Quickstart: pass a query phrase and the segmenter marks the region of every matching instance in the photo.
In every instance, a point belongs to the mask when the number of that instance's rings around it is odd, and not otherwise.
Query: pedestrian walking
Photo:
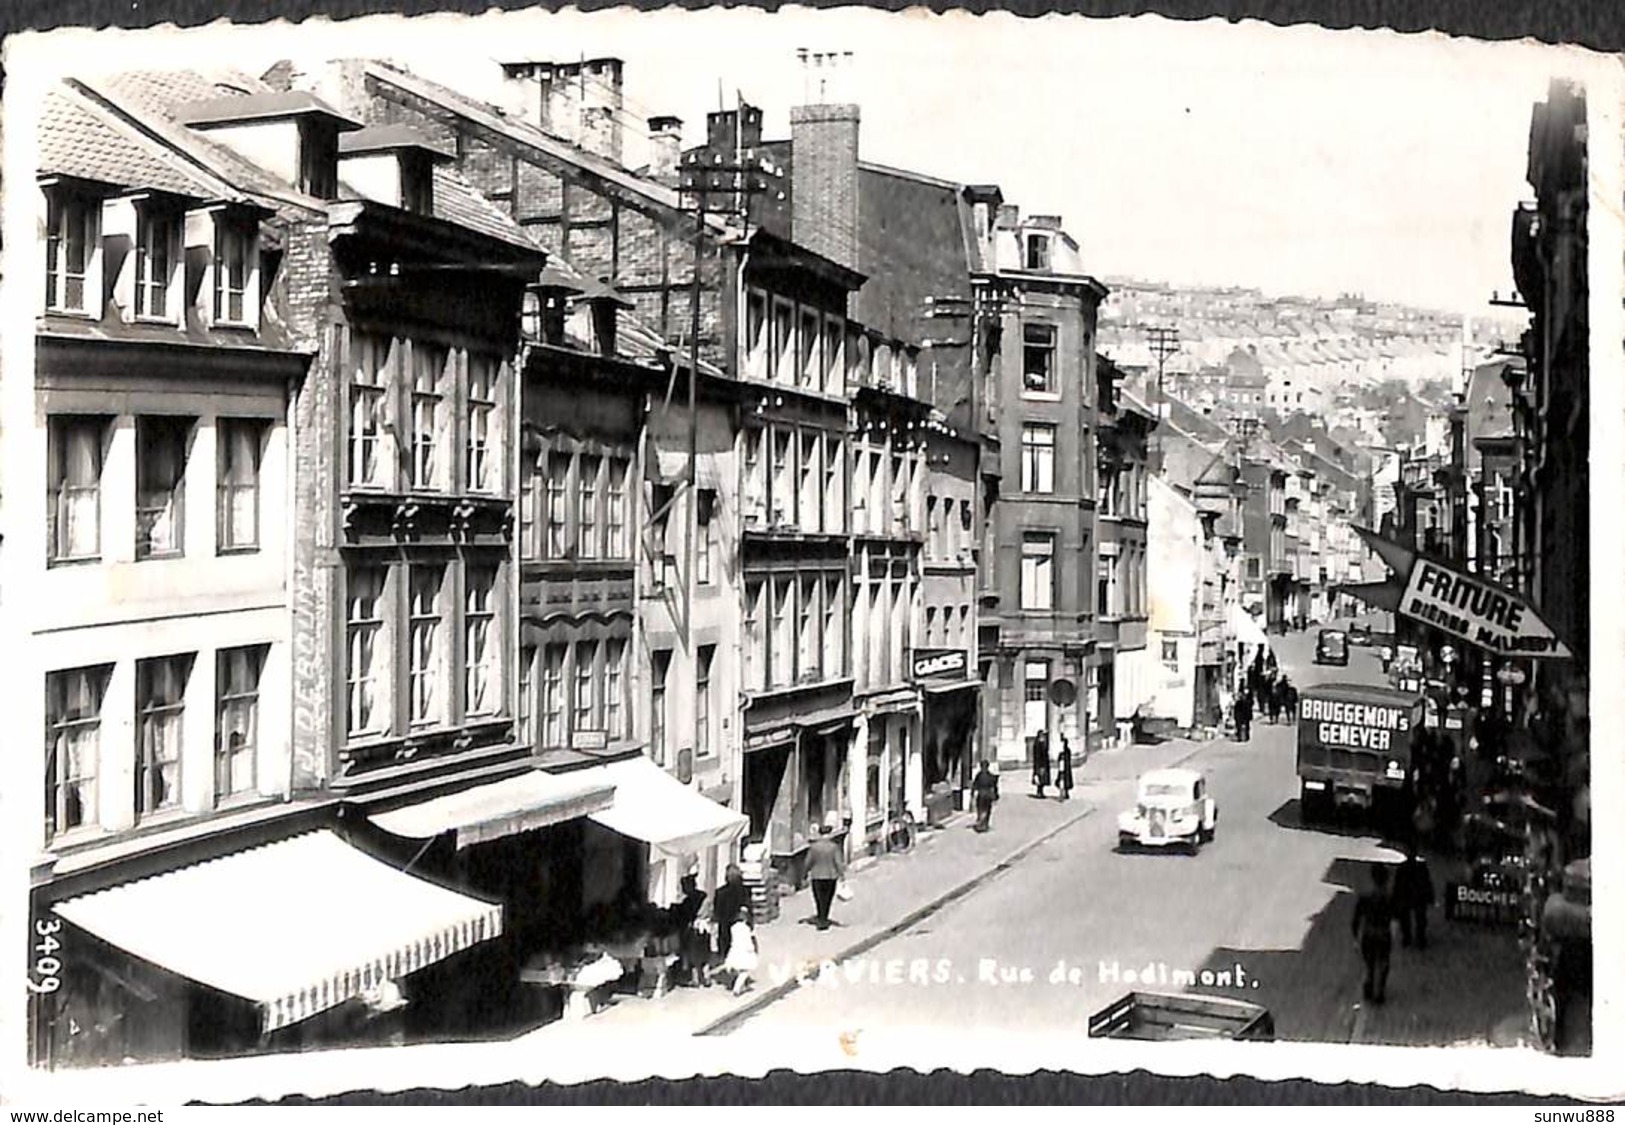
[[[1253,715],[1253,704],[1251,694],[1245,691],[1237,698],[1233,711],[1236,729],[1236,735],[1237,741],[1246,742],[1250,740],[1251,723]]]
[[[1061,737],[1062,747],[1058,758],[1056,782],[1060,800],[1067,801],[1074,786],[1072,759],[1070,743],[1064,733]]]
[[[1418,856],[1416,846],[1407,847],[1407,856],[1395,876],[1394,889],[1402,945],[1424,951],[1427,947],[1427,929],[1428,913],[1435,899],[1434,886],[1425,860]]]
[[[679,943],[679,977],[688,984],[696,983],[701,979],[709,953],[709,942],[699,930],[699,918],[707,894],[698,888],[696,875],[690,873],[683,876],[680,883],[683,898],[671,908],[671,918]]]
[[[807,873],[810,881],[816,909],[815,922],[819,930],[828,930],[830,923],[830,910],[838,884],[845,874],[845,862],[840,847],[833,838],[831,825],[826,823],[820,826],[820,835],[809,847]]]
[[[1384,1004],[1392,949],[1392,930],[1395,919],[1394,903],[1389,888],[1389,874],[1386,866],[1378,864],[1371,869],[1371,887],[1359,896],[1353,914],[1353,933],[1365,967],[1363,994],[1365,999],[1377,1004]]]
[[[1281,695],[1281,679],[1272,673],[1267,684],[1264,701],[1269,721],[1272,725],[1278,721],[1280,713]]]
[[[980,768],[972,783],[972,797],[976,813],[975,830],[979,832],[989,831],[991,814],[994,803],[998,800],[998,779],[990,770],[988,761],[984,760],[980,764]]]
[[[1032,781],[1036,796],[1043,797],[1051,780],[1051,768],[1049,748],[1049,740],[1047,731],[1040,731],[1034,738],[1032,750],[1033,762]]]
[[[742,919],[751,922],[750,892],[744,881],[742,869],[731,863],[726,870],[724,884],[717,890],[713,900],[713,921],[715,926],[718,956],[725,963],[731,948],[734,924]]]
[[[730,930],[729,952],[724,961],[724,968],[733,973],[730,989],[735,996],[740,995],[750,987],[759,962],[759,953],[755,931],[748,918],[742,917],[734,923]]]

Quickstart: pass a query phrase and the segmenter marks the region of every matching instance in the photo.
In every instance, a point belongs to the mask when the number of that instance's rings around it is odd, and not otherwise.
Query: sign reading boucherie
[[[911,661],[912,678],[917,680],[966,676],[968,667],[968,655],[965,649],[936,649],[920,648],[913,650]]]
[[[1471,575],[1453,570],[1420,557],[1413,566],[1401,602],[1401,612],[1493,652],[1519,656],[1568,658],[1569,650],[1527,604],[1515,595]]]

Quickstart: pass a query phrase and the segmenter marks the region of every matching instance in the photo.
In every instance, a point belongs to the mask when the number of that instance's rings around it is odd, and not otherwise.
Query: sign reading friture
[[[955,677],[966,677],[968,668],[968,653],[963,649],[918,648],[913,650],[911,658],[911,677],[916,680]]]
[[[1492,652],[1510,655],[1567,658],[1570,651],[1522,599],[1474,576],[1450,569],[1426,559],[1418,559],[1413,567],[1401,599],[1401,612]]]

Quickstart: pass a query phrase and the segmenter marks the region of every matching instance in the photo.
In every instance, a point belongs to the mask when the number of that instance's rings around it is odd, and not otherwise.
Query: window
[[[299,151],[298,186],[301,191],[318,199],[331,200],[337,198],[337,178],[338,152],[334,133],[325,123],[309,120],[299,122]],[[410,177],[402,175],[403,181]]]
[[[824,324],[824,343],[821,361],[821,378],[825,392],[837,396],[843,392],[845,375],[844,343],[846,336],[844,323],[837,317],[826,317]]]
[[[767,613],[767,584],[762,580],[747,581],[745,593],[744,634],[745,645],[744,660],[746,690],[761,691],[767,686],[767,675],[768,645],[765,625]]]
[[[844,495],[844,444],[832,432],[824,436],[823,528],[826,532],[838,534],[845,530],[846,518],[846,503]]]
[[[179,807],[181,800],[180,769],[185,687],[190,672],[192,657],[187,655],[137,661],[136,700],[139,744],[136,779],[136,816],[140,817]]]
[[[1246,560],[1246,573],[1248,578],[1255,579],[1260,578],[1262,573],[1262,560],[1256,555],[1254,556],[1248,556]]]
[[[623,715],[624,687],[625,680],[624,671],[626,641],[616,639],[607,641],[605,645],[604,689],[604,721],[606,736],[610,741],[626,737]]]
[[[1168,668],[1177,669],[1179,661],[1178,643],[1176,639],[1164,638],[1161,642],[1161,660]]]
[[[542,698],[541,703],[542,723],[541,742],[544,747],[560,747],[564,745],[563,681],[566,646],[561,644],[546,645],[544,656]]]
[[[47,204],[47,306],[51,311],[92,312],[88,300],[87,281],[94,238],[94,213],[90,204],[84,200],[51,193]]]
[[[1048,271],[1050,267],[1050,239],[1048,235],[1028,234],[1025,239],[1026,248],[1025,259],[1025,270]]]
[[[1026,661],[1024,665],[1024,701],[1029,704],[1046,702],[1049,677],[1049,663],[1045,661]]]
[[[192,422],[189,418],[161,416],[138,418],[137,436],[136,559],[180,555],[183,550],[183,508],[185,467]]]
[[[536,710],[533,694],[535,690],[535,667],[538,650],[533,646],[525,646],[520,650],[516,707],[517,728],[523,745],[535,746],[538,733],[534,725]]]
[[[258,704],[261,677],[268,648],[262,645],[220,650],[216,658],[216,691],[217,695],[215,798],[218,802],[254,791],[258,730]]]
[[[546,533],[544,557],[552,559],[561,559],[567,557],[568,525],[568,480],[571,462],[571,456],[561,453],[550,453],[546,460]]]
[[[408,666],[409,722],[413,725],[432,725],[445,719],[444,695],[441,689],[444,663],[441,598],[445,574],[444,566],[413,566],[409,571],[409,653]]]
[[[629,557],[626,529],[626,512],[629,463],[623,458],[611,458],[608,463],[608,476],[606,488],[606,558],[625,559]]]
[[[671,650],[657,650],[651,655],[651,713],[650,746],[651,757],[657,765],[664,766],[666,762],[667,742],[667,681],[671,657]]]
[[[1097,605],[1098,613],[1103,616],[1115,616],[1121,612],[1118,602],[1118,561],[1116,557],[1102,554],[1098,560],[1097,583]]]
[[[388,676],[388,651],[384,634],[386,571],[381,567],[363,567],[349,571],[347,597],[347,732],[350,737],[384,733],[389,727]]]
[[[1122,514],[1121,497],[1121,470],[1115,466],[1101,466],[1098,488],[1098,511],[1100,515],[1114,517]]]
[[[712,558],[715,540],[713,525],[717,493],[712,489],[701,489],[697,494],[696,526],[698,539],[696,559],[697,583],[704,585],[712,583]]]
[[[1020,581],[1021,608],[1027,610],[1049,610],[1054,608],[1054,569],[1055,537],[1053,533],[1029,532],[1023,535]]]
[[[490,492],[497,488],[500,478],[500,443],[494,443],[493,432],[497,410],[496,363],[491,357],[471,354],[468,358],[468,424],[466,458],[467,487],[473,492]]]
[[[597,512],[600,458],[591,456],[581,456],[578,462],[578,533],[579,557],[583,559],[596,559],[599,554],[598,530],[599,525]]]
[[[794,647],[791,630],[795,583],[794,578],[787,577],[773,579],[769,645],[770,665],[770,687],[785,686],[793,682]]]
[[[820,631],[823,620],[818,608],[818,604],[821,582],[817,576],[807,576],[800,580],[797,627],[798,627],[797,682],[816,682],[822,678],[822,647]]]
[[[495,604],[496,569],[492,567],[469,567],[466,574],[465,609],[465,715],[472,716],[495,714],[500,708],[502,691],[498,639],[496,635]]]
[[[543,475],[538,468],[528,462],[522,470],[523,481],[519,497],[519,537],[521,557],[528,560],[541,557],[541,545],[538,541],[538,514],[541,504],[540,495],[543,482]]]
[[[577,643],[575,650],[572,733],[578,735],[584,731],[598,730],[597,713],[594,697],[594,688],[598,646],[596,642],[586,641]]]
[[[761,291],[752,289],[747,294],[745,351],[747,358],[747,377],[755,379],[767,379],[771,377],[771,366],[769,356],[767,298]]]
[[[770,360],[769,378],[788,383],[795,380],[794,366],[796,360],[795,341],[795,323],[794,308],[789,302],[775,301],[773,309],[773,354]]]
[[[1055,369],[1056,339],[1056,328],[1049,324],[1026,324],[1023,328],[1023,391],[1028,394],[1049,395],[1058,394]]]
[[[217,549],[221,551],[253,550],[259,546],[260,474],[265,423],[259,420],[222,418],[217,421]]]
[[[797,505],[799,529],[805,532],[818,532],[821,524],[822,505],[817,491],[821,481],[819,466],[820,454],[818,433],[811,431],[803,431],[800,436],[800,444],[798,464],[799,472]]]
[[[794,496],[791,465],[794,455],[794,433],[788,430],[776,429],[771,434],[773,457],[770,500],[771,504],[771,523],[776,526],[792,522],[794,518]]]
[[[170,317],[168,294],[173,269],[177,227],[174,216],[143,207],[139,212],[136,245],[135,282],[135,312],[137,316],[161,319]]]
[[[799,381],[801,386],[816,390],[822,390],[822,368],[821,364],[822,342],[818,313],[814,310],[802,310],[798,338]]]
[[[940,552],[941,521],[939,519],[937,496],[927,493],[926,502],[926,538],[924,546],[924,552],[927,558],[936,558]]]
[[[743,435],[743,459],[744,463],[743,484],[743,513],[747,526],[761,521],[768,512],[767,499],[768,493],[763,464],[763,446],[766,439],[766,431],[759,428],[746,428]]]
[[[214,321],[232,324],[246,324],[246,303],[252,235],[244,226],[217,219],[214,252]]]
[[[844,675],[846,670],[843,626],[846,619],[846,608],[842,579],[838,576],[825,575],[822,606],[824,615],[823,640],[824,647],[823,662],[823,673],[826,678],[833,678]]]
[[[391,342],[382,338],[357,336],[353,340],[354,360],[350,388],[349,449],[349,484],[353,487],[383,487],[390,478],[381,448],[385,436],[387,392]]]
[[[867,818],[872,821],[882,818],[884,814],[882,803],[882,777],[885,748],[885,733],[882,723],[870,724],[866,760],[866,772],[865,785]]]
[[[111,665],[52,672],[47,675],[46,725],[47,729],[46,806],[47,834],[53,836],[98,823],[96,776],[98,767],[101,708],[112,669]]]
[[[936,645],[936,621],[937,611],[935,607],[927,606],[925,610],[924,637],[925,646],[930,647]]]
[[[442,488],[438,451],[442,421],[442,396],[440,383],[447,365],[447,354],[444,348],[415,342],[411,351],[413,374],[411,397],[411,483],[415,489],[438,489]]]
[[[1022,440],[1021,486],[1023,492],[1046,494],[1053,494],[1056,435],[1056,427],[1052,425],[1030,423],[1023,426]]]
[[[52,561],[73,561],[94,559],[100,556],[100,488],[104,457],[104,444],[108,427],[106,418],[87,416],[54,416],[49,420],[51,510],[50,557]]]
[[[714,754],[711,733],[711,676],[716,646],[707,645],[698,647],[697,654],[695,700],[695,757],[708,758]]]

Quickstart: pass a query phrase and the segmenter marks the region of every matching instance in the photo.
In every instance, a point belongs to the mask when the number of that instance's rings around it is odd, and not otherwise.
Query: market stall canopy
[[[382,982],[402,977],[502,933],[502,908],[431,884],[362,853],[325,828],[61,902],[53,908],[61,917],[129,953],[185,977],[258,1005],[265,1033],[292,1025],[358,996]]]
[[[582,771],[609,781],[614,787],[614,802],[609,808],[591,815],[593,821],[625,836],[646,841],[667,855],[679,857],[696,854],[707,848],[730,843],[746,831],[749,819],[708,799],[675,779],[647,758],[638,757]]]
[[[556,774],[534,769],[522,774],[370,816],[374,824],[394,835],[424,840],[454,830],[457,849],[585,816],[609,808],[614,800],[614,785],[592,771],[570,774]]]
[[[1237,641],[1242,644],[1268,646],[1268,637],[1253,616],[1236,603],[1231,603],[1227,610],[1228,623],[1235,634]]]

